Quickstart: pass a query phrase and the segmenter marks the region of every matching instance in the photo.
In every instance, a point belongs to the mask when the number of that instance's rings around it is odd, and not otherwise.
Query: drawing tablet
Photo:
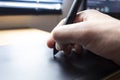
[[[108,60],[106,60],[91,53],[87,51],[86,51],[80,56],[78,56],[74,54],[70,57],[69,58],[64,56],[64,53],[61,52],[57,54],[55,60],[53,57],[53,51],[46,46],[46,41],[43,37],[41,42],[40,39],[39,39],[33,43],[31,41],[31,44],[21,44],[17,45],[1,46],[0,49],[0,80],[100,80],[105,77],[115,72],[120,69],[120,67]]]

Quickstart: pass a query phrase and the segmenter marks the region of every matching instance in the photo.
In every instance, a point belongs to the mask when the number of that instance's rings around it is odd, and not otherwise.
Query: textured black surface
[[[77,77],[74,77],[74,80],[100,80],[109,75],[120,69],[120,67],[112,62],[112,61],[105,59],[90,52],[91,51],[84,50],[82,54],[80,55],[78,55],[74,53],[68,56],[65,56],[64,53],[59,53],[59,55],[57,55],[57,60],[63,64],[64,62],[65,66],[64,64],[65,68],[67,66],[67,68],[65,70],[68,70],[68,71],[69,72],[71,70],[74,71],[71,73],[73,73],[72,75]],[[68,67],[71,68],[69,71],[68,68]]]
[[[24,44],[5,46],[1,46],[0,49],[0,80],[100,80],[104,77],[118,70],[119,68],[120,67],[110,61],[102,58],[90,53],[90,52],[85,51],[84,54],[82,54],[79,56],[75,54],[73,54],[69,56],[65,56],[64,53],[60,52],[57,54],[55,58],[53,58],[53,51],[48,48],[47,47],[45,41],[46,40],[39,42],[39,39],[38,42],[34,42],[34,44]]]

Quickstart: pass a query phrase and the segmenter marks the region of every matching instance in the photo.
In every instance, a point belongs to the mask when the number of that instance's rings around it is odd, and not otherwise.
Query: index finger
[[[59,27],[64,24],[65,20],[64,18],[63,20],[61,20],[59,24],[53,29],[49,38],[47,41],[47,45],[49,48],[53,48],[54,46],[55,39],[54,39],[52,34],[53,30]]]

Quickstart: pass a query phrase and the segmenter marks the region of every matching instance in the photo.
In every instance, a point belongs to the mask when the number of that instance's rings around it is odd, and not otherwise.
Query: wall
[[[14,28],[27,27],[31,27],[40,29],[48,31],[51,31],[58,23],[61,19],[65,17],[68,12],[69,9],[73,1],[74,0],[64,0],[63,5],[63,14],[61,15],[28,15],[14,16],[0,16],[0,29],[10,28]]]

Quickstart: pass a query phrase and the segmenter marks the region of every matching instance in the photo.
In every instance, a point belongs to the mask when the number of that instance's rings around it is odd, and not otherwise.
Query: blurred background
[[[0,0],[0,29],[6,29],[19,28],[23,28],[28,27],[35,28],[43,30],[48,31],[50,32],[59,22],[61,19],[65,18],[70,8],[73,1],[74,0]],[[84,0],[84,9],[96,9],[102,12],[103,12],[107,13],[111,15],[111,14],[116,17],[119,18],[120,14],[120,9],[119,4],[120,6],[120,0]]]

